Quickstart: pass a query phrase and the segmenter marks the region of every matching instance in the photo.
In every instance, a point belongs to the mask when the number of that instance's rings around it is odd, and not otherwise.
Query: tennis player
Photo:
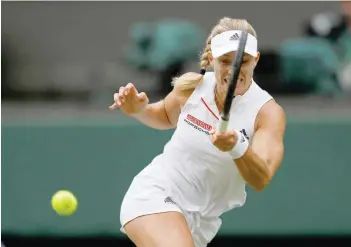
[[[256,32],[246,20],[223,18],[215,26],[209,36],[200,62],[201,68],[200,73],[187,73],[173,80],[173,91],[159,102],[150,104],[147,96],[144,92],[140,92],[130,83],[122,87],[114,95],[114,103],[109,109],[120,108],[124,113],[155,129],[176,129],[171,139],[165,146],[163,152],[159,155],[134,178],[123,200],[120,213],[121,229],[137,247],[204,247],[214,238],[221,225],[220,215],[232,209],[243,206],[246,200],[245,183],[257,191],[263,190],[269,183],[282,162],[284,149],[283,140],[286,122],[284,111],[267,92],[261,89],[253,79],[253,73],[259,59]],[[249,30],[245,53],[230,113],[230,119],[227,132],[219,133],[215,128],[221,112],[229,81],[232,73],[232,65],[240,34],[243,29]],[[211,67],[215,72],[205,72]]]

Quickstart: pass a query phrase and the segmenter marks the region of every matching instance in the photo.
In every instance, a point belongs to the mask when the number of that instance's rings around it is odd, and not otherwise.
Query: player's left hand
[[[213,128],[209,133],[210,133],[210,137],[211,141],[219,150],[223,152],[227,152],[233,149],[236,143],[238,138],[236,133],[232,130],[227,130],[226,132],[222,133]]]

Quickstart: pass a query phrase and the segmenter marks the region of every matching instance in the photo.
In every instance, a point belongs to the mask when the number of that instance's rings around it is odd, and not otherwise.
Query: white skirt
[[[198,212],[189,212],[182,209],[181,205],[176,204],[167,193],[165,187],[159,181],[150,177],[138,176],[133,179],[133,180],[122,202],[120,213],[121,231],[125,234],[124,225],[135,218],[146,215],[158,213],[175,211],[183,214],[190,228],[196,247],[205,247],[216,235],[222,223],[221,219],[218,217],[204,217]]]

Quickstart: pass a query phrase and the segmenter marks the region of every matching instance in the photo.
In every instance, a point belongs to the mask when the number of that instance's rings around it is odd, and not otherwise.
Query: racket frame
[[[235,97],[234,94],[236,87],[242,64],[245,53],[245,48],[247,40],[248,35],[248,31],[246,30],[242,30],[239,40],[238,48],[234,57],[233,66],[233,75],[230,82],[228,83],[228,87],[223,109],[222,114],[221,112],[220,118],[217,125],[217,130],[222,133],[226,131],[229,123],[230,117],[230,113],[232,102]]]

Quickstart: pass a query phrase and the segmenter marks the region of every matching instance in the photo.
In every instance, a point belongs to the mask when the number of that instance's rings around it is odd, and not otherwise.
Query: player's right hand
[[[138,93],[137,89],[135,87],[132,83],[129,83],[125,86],[120,87],[118,91],[113,95],[114,101],[114,103],[108,108],[112,110],[119,108],[125,113],[125,114],[130,115],[136,114],[140,112],[146,107],[149,102],[149,100],[147,96],[144,92]]]

